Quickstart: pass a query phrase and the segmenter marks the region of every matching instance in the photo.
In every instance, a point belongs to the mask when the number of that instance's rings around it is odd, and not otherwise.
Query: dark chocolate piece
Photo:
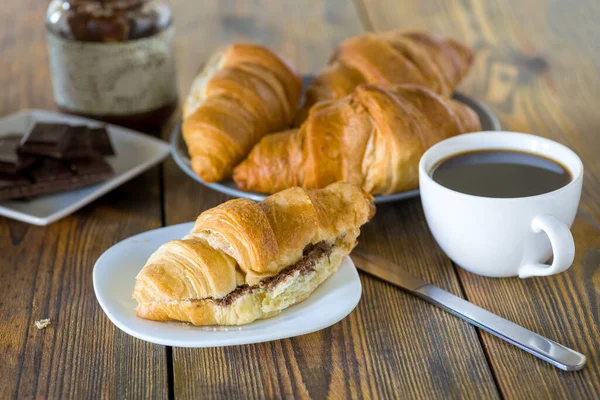
[[[104,17],[96,16],[93,18],[88,20],[87,25],[87,41],[108,43],[113,42],[125,42],[128,38],[130,28],[126,17],[122,15],[112,15],[114,16]]]
[[[0,200],[14,199],[18,199],[63,191],[76,189],[104,181],[107,177],[100,175],[90,175],[88,176],[80,176],[75,178],[61,179],[50,181],[33,183],[29,181],[21,181],[7,183],[0,179]]]
[[[84,175],[76,176],[63,180],[58,179],[53,181],[41,182],[35,182],[32,186],[31,196],[58,192],[77,189],[104,181],[110,177],[110,175],[93,174],[91,175]]]
[[[19,151],[20,153],[47,156],[61,158],[65,150],[71,141],[73,133],[70,126],[65,124],[45,123],[37,123],[28,133],[23,140]]]
[[[105,127],[101,127],[97,128],[87,128],[90,136],[92,148],[97,152],[105,156],[111,156],[116,154],[109,135]]]
[[[115,175],[113,170],[102,158],[82,159],[68,161],[45,157],[28,172],[33,182],[23,175],[4,176],[0,178],[0,200],[24,198],[79,188],[104,181]]]
[[[20,155],[17,151],[18,148],[22,139],[22,135],[16,134],[11,134],[0,137],[0,173],[7,174],[14,174],[34,164],[36,160],[35,157],[27,155]]]
[[[33,127],[23,140],[17,135],[0,137],[0,200],[23,198],[77,188],[101,182],[114,176],[113,168],[103,159],[101,155],[114,155],[115,153],[108,134],[105,128],[89,128],[85,126],[70,126],[65,124],[39,123]]]
[[[91,157],[96,157],[102,155],[116,155],[108,134],[105,128],[89,128],[85,126],[71,126],[72,134],[72,138],[62,157],[62,158],[67,159]]]
[[[1,187],[12,186],[24,184],[31,183],[31,181],[26,175],[20,174],[11,174],[13,175],[6,174],[2,174],[0,177]]]
[[[75,174],[64,161],[48,157],[44,157],[29,173],[36,183],[43,182],[49,182],[59,180],[67,180],[73,178]]]
[[[32,182],[23,175],[15,175],[11,176],[6,176],[0,177],[0,200],[4,200],[14,198],[21,198],[27,196],[27,192],[32,185]]]
[[[79,176],[95,174],[108,174],[109,176],[115,174],[112,168],[103,158],[84,158],[80,159],[69,160],[71,170],[75,172],[75,174]]]
[[[96,156],[99,154],[93,150],[91,136],[86,126],[71,126],[71,131],[72,137],[70,142],[64,152],[61,158],[67,159],[78,158],[82,158]]]
[[[87,24],[90,18],[89,15],[76,13],[77,9],[72,12],[67,14],[66,24],[62,26],[60,32],[65,39],[69,39],[77,41],[82,41],[87,38]]]

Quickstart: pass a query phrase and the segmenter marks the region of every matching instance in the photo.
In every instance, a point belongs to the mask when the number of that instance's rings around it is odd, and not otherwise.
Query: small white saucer
[[[78,189],[40,196],[29,200],[16,200],[0,201],[0,215],[37,225],[47,225],[70,214],[153,166],[163,160],[169,154],[169,147],[166,142],[141,133],[117,126],[85,118],[39,110],[25,110],[0,119],[0,136],[10,133],[25,133],[35,122],[52,122],[93,126],[106,126],[109,136],[117,154],[105,158],[115,171],[115,175],[112,179],[93,185]]]
[[[348,315],[355,307],[360,299],[362,291],[360,279],[353,263],[349,257],[345,258],[338,271],[314,291],[306,300],[287,309],[273,318],[257,321],[247,325],[230,327],[198,327],[188,324],[176,322],[159,322],[147,320],[137,317],[135,313],[137,302],[131,298],[136,277],[150,255],[162,244],[168,241],[183,238],[191,229],[194,223],[185,223],[142,233],[124,240],[107,250],[97,261],[93,271],[93,283],[96,296],[105,313],[116,326],[125,332],[140,339],[157,344],[180,347],[213,347],[256,343],[286,338],[311,333],[333,325]]]

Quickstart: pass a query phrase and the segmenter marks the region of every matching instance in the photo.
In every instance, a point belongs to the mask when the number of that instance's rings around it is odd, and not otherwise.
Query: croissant
[[[137,276],[133,296],[138,302],[137,315],[143,318],[160,321],[176,320],[190,322],[196,325],[238,325],[273,316],[290,306],[303,300],[318,286],[337,270],[342,260],[355,247],[360,227],[374,215],[375,209],[370,195],[347,183],[337,183],[320,190],[289,189],[273,195],[258,204],[246,199],[231,200],[201,214],[198,218],[190,234],[182,239],[169,242],[161,246],[150,258]]]
[[[436,95],[433,91],[418,85],[406,84],[392,86],[386,89],[370,85],[359,85],[352,94],[341,99],[320,102],[311,109],[308,118],[300,128],[266,136],[253,149],[246,160],[235,168],[233,178],[240,189],[266,193],[275,192],[290,187],[320,188],[337,181],[349,182],[372,194],[387,194],[418,188],[418,162],[424,151],[440,140],[463,133],[481,130],[478,116],[464,104]]]
[[[231,176],[232,168],[245,157],[252,147],[264,134],[281,130],[290,124],[298,106],[302,85],[300,77],[285,61],[269,50],[258,45],[242,44],[234,44],[212,56],[194,80],[183,108],[183,136],[188,148],[192,168],[205,182],[215,182]]]
[[[309,108],[319,101],[340,98],[350,94],[358,84],[373,84],[381,86],[393,84],[412,83],[424,86],[445,97],[449,97],[470,69],[473,62],[473,53],[468,47],[452,39],[445,39],[423,32],[403,32],[396,30],[377,34],[372,33],[347,39],[339,45],[329,63],[311,83],[307,90],[305,103],[296,116],[296,126],[300,124],[307,117]]]

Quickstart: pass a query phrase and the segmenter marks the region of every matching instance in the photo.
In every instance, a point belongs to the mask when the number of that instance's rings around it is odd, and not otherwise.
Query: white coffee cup
[[[583,177],[583,165],[578,156],[570,149],[554,141],[533,135],[511,132],[478,132],[454,137],[438,143],[425,152],[420,161],[419,168],[420,194],[427,222],[434,237],[446,254],[459,266],[474,273],[491,277],[501,277],[518,276],[522,278],[534,276],[546,276],[562,272],[569,268],[574,259],[575,249],[573,238],[569,229],[574,220],[580,199]],[[541,195],[517,198],[488,198],[461,193],[442,186],[431,178],[432,169],[442,160],[459,153],[486,149],[514,150],[532,153],[557,161],[570,171],[573,180],[565,186]],[[542,263],[549,259],[553,255],[552,265]]]

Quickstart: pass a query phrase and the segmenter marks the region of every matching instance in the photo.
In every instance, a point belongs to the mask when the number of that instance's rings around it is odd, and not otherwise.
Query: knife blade
[[[393,284],[410,293],[437,306],[470,323],[565,371],[574,371],[583,368],[586,362],[586,357],[582,354],[560,344],[539,335],[473,304],[438,287],[416,277],[407,272],[397,265],[379,256],[356,249],[352,252],[351,257],[358,269],[366,273]]]

